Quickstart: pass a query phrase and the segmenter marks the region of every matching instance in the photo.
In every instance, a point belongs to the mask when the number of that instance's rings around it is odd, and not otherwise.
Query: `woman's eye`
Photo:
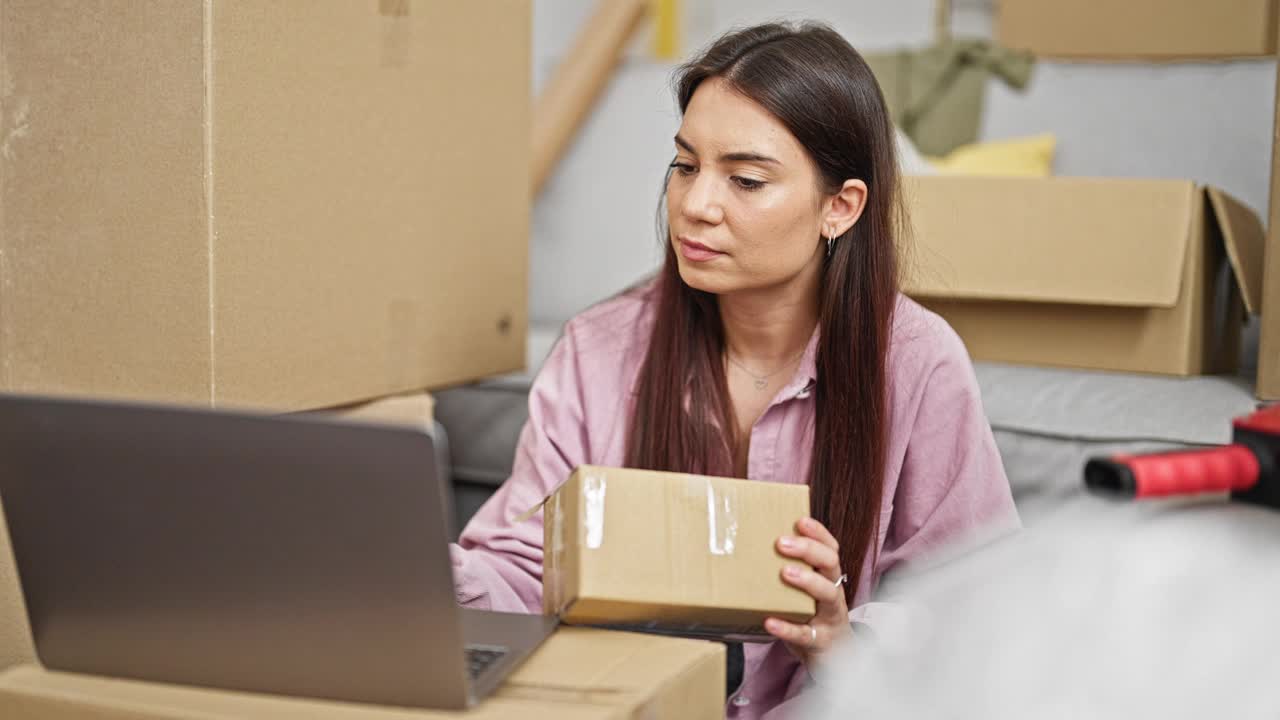
[[[745,190],[755,190],[761,187],[765,184],[763,181],[737,176],[733,176],[731,179],[735,184]]]
[[[696,172],[696,168],[690,164],[677,161],[671,163],[670,167],[678,173],[682,175],[691,175]]]

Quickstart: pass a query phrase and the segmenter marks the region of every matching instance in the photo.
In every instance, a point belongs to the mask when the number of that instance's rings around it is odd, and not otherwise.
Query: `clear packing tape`
[[[709,533],[709,552],[714,555],[733,555],[738,525],[731,498],[727,495],[717,495],[710,479],[704,479],[706,491],[708,525]]]
[[[709,537],[708,542],[709,552],[714,555],[733,555],[738,526],[732,498],[727,494],[718,494],[710,478],[687,476],[701,482],[705,489]],[[605,501],[607,490],[607,473],[583,474],[583,495],[585,502],[582,519],[585,546],[590,549],[599,549],[603,544],[605,521]],[[550,495],[509,521],[513,526],[531,518],[541,510],[545,510],[544,522],[551,522],[556,529],[551,536],[559,540],[558,545],[563,546],[563,521],[559,488]]]
[[[717,494],[710,478],[697,478],[706,490],[707,504],[707,550],[713,555],[732,555],[734,541],[738,535],[738,520],[733,508],[733,500],[726,494]],[[599,549],[604,542],[605,495],[609,489],[609,479],[605,473],[583,475],[582,480],[582,495],[585,502],[582,511],[583,545],[592,550]],[[555,492],[511,522],[521,522],[530,518],[541,509],[548,509],[546,517],[557,529],[551,536],[558,539],[562,550],[564,543],[564,518],[560,508],[559,493]]]

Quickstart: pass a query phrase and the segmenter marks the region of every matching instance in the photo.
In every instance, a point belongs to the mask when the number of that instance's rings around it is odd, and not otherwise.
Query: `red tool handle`
[[[1260,463],[1254,452],[1244,445],[1234,444],[1213,448],[1145,455],[1115,455],[1110,458],[1089,460],[1085,469],[1086,484],[1092,489],[1114,492],[1139,498],[1246,490],[1254,486],[1260,478]]]

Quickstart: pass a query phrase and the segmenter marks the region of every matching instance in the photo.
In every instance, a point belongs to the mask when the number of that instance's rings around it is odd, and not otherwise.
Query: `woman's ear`
[[[828,200],[826,212],[823,218],[821,231],[824,236],[840,236],[849,230],[859,219],[866,205],[868,189],[864,181],[857,179],[845,180],[840,190]]]

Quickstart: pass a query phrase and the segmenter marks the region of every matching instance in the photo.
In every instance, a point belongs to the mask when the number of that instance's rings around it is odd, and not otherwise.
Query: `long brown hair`
[[[823,193],[834,194],[848,178],[862,179],[868,186],[867,204],[858,222],[836,241],[834,253],[827,259],[820,283],[815,432],[809,479],[812,515],[829,528],[840,543],[840,564],[854,581],[845,586],[850,602],[878,524],[887,439],[886,357],[898,285],[898,261],[895,231],[902,226],[893,131],[881,91],[865,61],[842,37],[823,24],[764,24],[725,35],[676,73],[676,94],[682,114],[702,81],[719,77],[782,121],[817,166]],[[638,380],[628,439],[627,465],[638,468],[717,475],[732,475],[734,451],[741,444],[723,365],[724,335],[716,296],[687,286],[682,280],[664,219],[665,261],[656,284],[653,333]]]

